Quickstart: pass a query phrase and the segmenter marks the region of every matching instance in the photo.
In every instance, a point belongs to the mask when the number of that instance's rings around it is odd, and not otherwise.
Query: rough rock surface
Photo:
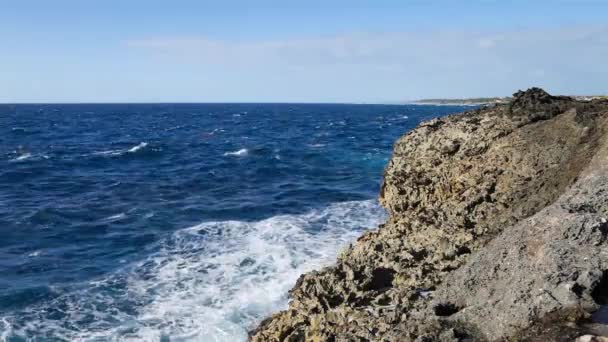
[[[596,336],[608,334],[605,323],[591,317],[601,306],[608,303],[608,140],[608,101],[579,102],[567,97],[554,97],[537,88],[515,94],[511,104],[480,109],[426,122],[397,141],[392,158],[386,168],[379,200],[391,215],[386,223],[366,233],[339,255],[336,265],[302,275],[291,291],[289,308],[263,321],[250,335],[252,341],[540,341],[570,341],[587,334]]]

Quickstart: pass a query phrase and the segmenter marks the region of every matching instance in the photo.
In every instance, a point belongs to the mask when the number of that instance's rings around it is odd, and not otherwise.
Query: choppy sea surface
[[[248,330],[271,312],[287,307],[287,292],[301,273],[331,263],[338,251],[364,231],[375,227],[386,216],[376,201],[383,170],[396,139],[421,121],[464,110],[455,106],[267,104],[178,104],[84,105],[0,105],[0,341],[245,341]]]

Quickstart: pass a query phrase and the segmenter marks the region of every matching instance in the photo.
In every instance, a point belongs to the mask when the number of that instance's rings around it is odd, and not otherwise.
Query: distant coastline
[[[440,98],[436,99],[422,99],[411,102],[412,104],[427,105],[461,105],[466,106],[485,105],[489,105],[502,104],[509,103],[512,99],[512,97],[491,97],[487,98],[474,98],[452,99],[444,99]],[[585,95],[583,96],[569,96],[574,99],[580,101],[590,101],[596,99],[608,99],[608,96],[604,95]]]
[[[498,104],[507,103],[512,99],[509,97],[494,97],[492,98],[477,98],[455,99],[425,99],[417,100],[412,103],[416,104],[442,105],[479,105]]]

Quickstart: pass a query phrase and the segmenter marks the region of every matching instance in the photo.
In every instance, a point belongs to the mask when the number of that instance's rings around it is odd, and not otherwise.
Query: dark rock
[[[575,102],[570,97],[564,97],[552,96],[540,88],[531,88],[525,91],[519,91],[513,94],[513,99],[509,105],[509,114],[514,117],[521,116],[532,122],[540,120],[547,120],[573,107]]]

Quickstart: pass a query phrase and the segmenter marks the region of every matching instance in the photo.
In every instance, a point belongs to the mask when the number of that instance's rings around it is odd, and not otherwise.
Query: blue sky
[[[554,93],[569,94],[608,94],[608,1],[555,1],[425,0],[377,1],[338,0],[280,1],[260,0],[256,1],[52,0],[0,0],[0,102],[390,102],[432,97],[502,96],[530,86],[541,86]]]

